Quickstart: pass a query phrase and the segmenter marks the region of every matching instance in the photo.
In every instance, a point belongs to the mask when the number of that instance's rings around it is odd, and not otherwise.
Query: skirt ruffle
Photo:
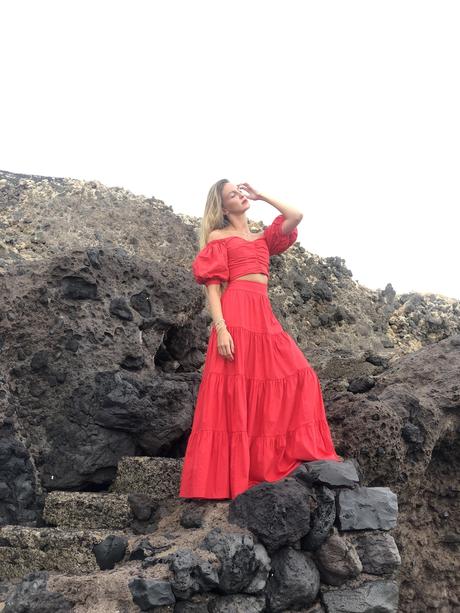
[[[184,459],[179,496],[187,498],[233,498],[250,487],[264,481],[275,481],[284,477],[304,462],[321,459],[341,461],[334,448],[323,402],[321,386],[317,375],[293,339],[283,328],[273,313],[265,284],[247,280],[236,280],[229,284],[221,299],[223,315],[235,345],[233,361],[224,358],[217,352],[217,334],[212,326],[190,434]]]

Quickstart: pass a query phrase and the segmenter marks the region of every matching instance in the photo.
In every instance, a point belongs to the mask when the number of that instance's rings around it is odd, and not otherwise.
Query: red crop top
[[[285,218],[282,214],[276,217],[259,238],[250,240],[235,236],[229,236],[224,238],[211,240],[205,246],[197,255],[192,264],[192,268],[195,279],[199,284],[210,285],[230,281],[240,276],[252,273],[261,273],[269,275],[269,256],[282,253],[286,250],[297,240],[298,232],[297,227],[287,234],[282,234],[281,225]]]

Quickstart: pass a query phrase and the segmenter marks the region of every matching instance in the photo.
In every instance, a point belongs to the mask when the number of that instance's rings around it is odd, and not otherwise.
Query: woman
[[[209,192],[201,226],[200,250],[192,264],[193,274],[198,283],[206,286],[208,302],[213,322],[195,408],[193,423],[184,459],[179,496],[185,498],[232,499],[249,488],[263,481],[275,481],[288,475],[303,462],[321,459],[344,461],[335,451],[326,417],[319,378],[295,342],[283,328],[273,313],[268,295],[269,256],[282,253],[296,241],[302,213],[258,192],[247,183],[236,185],[224,179],[214,184]],[[249,200],[263,200],[282,212],[260,233],[250,233],[246,215],[250,205]]]

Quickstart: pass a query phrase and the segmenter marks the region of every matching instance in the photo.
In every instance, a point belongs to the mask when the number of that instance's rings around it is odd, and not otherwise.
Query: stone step
[[[110,536],[118,536],[126,540],[126,536],[122,531],[92,530],[81,530],[68,528],[48,527],[30,527],[14,525],[5,525],[0,528],[0,567],[2,580],[18,577],[35,570],[57,571],[75,574],[94,572],[100,569],[93,548]]]
[[[183,459],[141,456],[125,456],[119,461],[116,478],[110,489],[111,492],[130,494],[143,494],[154,500],[161,500],[178,497],[179,492],[181,475],[182,471]]]
[[[130,526],[133,520],[133,515],[127,494],[85,492],[51,491],[46,495],[43,516],[47,525],[71,528],[86,529],[118,529],[122,530]]]

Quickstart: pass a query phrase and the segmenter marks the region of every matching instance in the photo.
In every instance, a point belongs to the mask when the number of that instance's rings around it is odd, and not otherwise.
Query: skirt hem
[[[319,460],[344,461],[335,453],[328,426],[322,419],[299,426],[295,429],[282,434],[270,435],[249,435],[246,431],[194,430],[189,437],[190,457],[200,459],[194,462],[189,461],[185,467],[179,497],[192,498],[232,498],[258,483],[277,481],[285,477],[301,464],[305,462]]]

